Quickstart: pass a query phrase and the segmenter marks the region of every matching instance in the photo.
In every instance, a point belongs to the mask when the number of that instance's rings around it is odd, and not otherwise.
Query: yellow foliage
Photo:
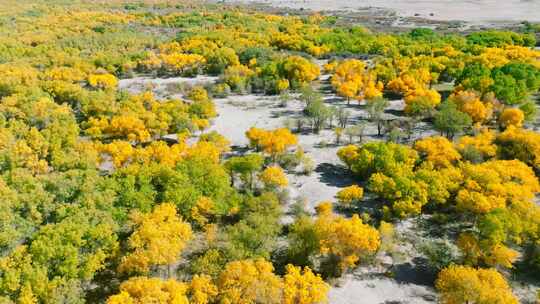
[[[116,88],[118,84],[118,80],[117,79],[114,75],[110,74],[93,74],[88,76],[88,81],[89,85],[95,88],[106,89],[106,90],[110,89],[114,89]]]
[[[338,61],[337,60],[333,60],[323,65],[324,71],[327,73],[331,73],[335,72],[335,70],[338,65]]]
[[[143,121],[137,117],[133,115],[122,115],[113,117],[110,122],[108,128],[110,134],[114,137],[125,137],[129,140],[142,142],[150,139],[150,132],[147,130]]]
[[[144,121],[142,120],[134,114],[126,114],[124,115],[114,116],[110,121],[105,118],[90,118],[87,124],[87,128],[86,130],[87,134],[95,138],[101,138],[105,134],[106,134],[114,138],[125,138],[131,141],[145,142],[151,139],[151,135],[149,131],[146,127]]]
[[[186,149],[185,156],[186,159],[194,159],[192,158],[203,159],[215,163],[219,163],[220,157],[222,152],[220,148],[211,142],[205,141],[200,141]]]
[[[234,65],[236,66],[231,66],[226,69],[223,75],[223,81],[227,84],[232,88],[243,88],[248,78],[254,75],[254,72],[249,68],[243,65]]]
[[[210,99],[208,95],[208,93],[204,87],[200,86],[195,86],[189,91],[188,98],[196,102],[202,102],[209,101]],[[216,116],[214,115],[216,114],[212,115],[207,115],[206,117]]]
[[[501,244],[496,244],[487,250],[484,260],[486,264],[493,267],[500,266],[507,268],[512,268],[514,263],[520,254],[518,252],[505,246]]]
[[[215,213],[214,209],[215,207],[214,203],[209,197],[201,196],[197,201],[195,205],[191,209],[191,216],[199,225],[203,226],[209,221],[209,217],[213,216]]]
[[[196,54],[170,53],[172,54],[160,54],[159,57],[161,60],[163,67],[169,71],[176,73],[184,73],[185,71],[195,69],[200,67],[207,62],[203,56]],[[147,61],[145,64],[149,64]]]
[[[462,210],[466,210],[475,213],[485,213],[498,208],[505,208],[509,203],[521,201],[528,201],[532,200],[537,192],[540,192],[540,186],[539,182],[531,168],[525,164],[517,160],[508,161],[500,160],[495,161],[489,161],[478,165],[468,164],[463,165],[462,170],[464,177],[463,186],[459,191],[456,198],[457,207]]]
[[[158,278],[134,277],[124,282],[120,286],[120,293],[112,296],[107,300],[107,304],[145,304],[149,303],[170,304],[189,304],[190,302],[187,297],[186,294],[188,287],[185,283],[175,281],[174,279],[164,280]]]
[[[283,278],[284,282],[283,297],[283,304],[310,304],[327,303],[327,294],[330,288],[328,284],[324,282],[320,275],[315,275],[309,267],[305,267],[302,272],[301,267],[296,267],[290,264],[285,267],[287,272]]]
[[[182,159],[183,154],[187,148],[184,142],[180,142],[180,143],[169,146],[166,142],[162,141],[153,141],[151,144],[143,148],[137,148],[135,152],[135,157],[137,162],[145,164],[151,162],[155,162],[167,165],[173,167]]]
[[[502,66],[510,62],[506,55],[505,49],[498,48],[492,47],[494,48],[485,48],[481,54],[475,56],[470,59],[471,62],[477,62],[491,69]]]
[[[394,249],[396,238],[396,233],[394,225],[390,223],[384,222],[386,221],[381,221],[378,231],[380,236],[381,241],[380,250],[383,251],[393,251]]]
[[[316,208],[317,214],[318,216],[323,217],[327,217],[332,215],[332,209],[333,211],[332,203],[328,201],[324,201],[319,203]]]
[[[517,298],[513,295],[510,287],[502,275],[494,269],[477,269],[465,266],[450,266],[440,271],[435,285],[441,296],[441,303],[446,304],[459,304],[466,303],[489,304],[493,303],[508,304],[518,304]]]
[[[359,156],[358,151],[359,153],[359,147],[355,145],[348,145],[338,150],[337,155],[341,161],[345,163],[349,168],[350,169],[352,165],[356,160]]]
[[[336,195],[339,202],[343,205],[349,206],[350,205],[355,202],[359,201],[363,196],[363,189],[360,187],[356,185],[352,185],[341,190]]]
[[[61,67],[54,67],[48,70],[44,74],[44,78],[48,80],[59,80],[69,82],[78,82],[82,81],[86,78],[84,72],[78,69],[71,67],[67,67],[63,66]],[[90,84],[94,87],[95,85]],[[95,76],[97,75],[92,75]]]
[[[187,149],[185,144],[183,142],[170,146],[166,143],[162,141],[154,141],[149,145],[145,147],[133,147],[129,142],[116,140],[108,144],[98,144],[98,151],[104,155],[110,156],[115,168],[120,168],[133,163],[147,164],[151,162],[155,162],[165,164],[172,166],[176,165],[182,159],[184,154]]]
[[[462,154],[469,148],[473,148],[482,155],[484,159],[488,159],[496,156],[497,151],[497,147],[494,143],[495,137],[495,133],[487,129],[482,129],[480,133],[475,136],[465,136],[461,137],[456,145],[457,150]]]
[[[251,147],[256,148],[263,151],[268,154],[274,157],[286,151],[290,147],[298,143],[297,137],[293,134],[289,130],[285,128],[281,128],[270,131],[265,130],[252,127],[246,133],[246,137],[249,139]]]
[[[477,265],[482,258],[483,253],[477,238],[473,234],[469,233],[461,233],[457,240],[457,245],[463,254],[463,258],[466,264],[471,265]]]
[[[523,122],[525,117],[524,112],[517,108],[507,108],[505,109],[504,109],[499,118],[499,122],[505,129],[509,126],[514,126],[512,127],[520,128],[523,124]]]
[[[212,281],[212,277],[205,275],[195,275],[192,279],[190,283],[189,290],[189,296],[190,300],[189,303],[194,304],[204,304],[213,303],[218,294],[218,290],[216,285]]]
[[[390,91],[404,95],[408,95],[415,91],[422,92],[427,90],[429,82],[433,79],[428,69],[424,68],[409,70],[401,73],[400,76],[390,81],[387,86]],[[424,93],[419,95],[425,95]]]
[[[447,138],[439,136],[429,137],[422,139],[418,141],[414,144],[414,149],[418,151],[420,155],[424,157],[426,161],[432,162],[435,167],[442,168],[450,167],[450,166],[461,158],[461,156],[458,152],[453,146],[453,145]]]
[[[285,79],[278,79],[276,83],[276,87],[278,91],[278,92],[282,92],[286,90],[290,87],[290,83],[289,80]]]
[[[244,260],[231,262],[227,264],[218,279],[218,286],[220,293],[221,303],[226,304],[250,304],[261,303],[276,304],[281,303],[281,296],[283,283],[279,277],[273,273],[274,269],[271,263],[262,259]]]
[[[259,177],[266,187],[272,188],[285,187],[288,185],[288,180],[284,172],[280,167],[276,166],[271,166],[266,168],[266,169],[262,171]]]
[[[359,91],[359,84],[353,81],[345,81],[338,86],[336,90],[338,94],[339,95],[344,97],[348,100],[357,96]]]
[[[111,143],[102,145],[98,145],[98,148],[101,153],[109,155],[112,159],[115,168],[120,168],[126,165],[131,162],[135,152],[135,150],[132,145],[128,142],[124,141],[114,141]]]
[[[164,203],[154,208],[151,214],[142,214],[134,213],[133,220],[136,225],[136,229],[129,239],[128,243],[133,252],[123,257],[122,261],[119,267],[119,271],[124,272],[148,272],[151,265],[166,265],[174,263],[188,242],[192,237],[192,231],[190,225],[178,217],[174,205],[168,203]]]
[[[295,56],[290,56],[285,59],[282,64],[283,66],[283,70],[287,76],[287,79],[292,82],[297,82],[301,86],[314,80],[320,75],[320,70],[318,66],[302,56]]]
[[[382,97],[383,82],[377,82],[374,74],[367,70],[366,64],[362,61],[355,59],[348,59],[338,63],[329,64],[328,68],[333,70],[333,74],[331,80],[331,84],[339,95],[349,100],[353,98],[360,100],[368,99],[369,100],[378,97]]]
[[[429,105],[430,108],[434,109],[441,101],[441,97],[439,93],[435,90],[422,88],[411,90],[406,93],[404,99],[405,105],[405,109],[404,109],[406,113],[410,113],[415,103],[422,102],[424,106]]]
[[[143,67],[147,70],[156,70],[162,67],[162,60],[155,53],[151,51],[147,51],[145,55],[145,58],[139,61],[138,64]]]
[[[379,233],[375,228],[363,223],[357,214],[353,215],[351,219],[347,219],[328,212],[323,212],[319,210],[319,216],[315,223],[316,231],[320,240],[320,249],[321,253],[336,256],[339,260],[339,265],[342,270],[355,266],[359,261],[361,257],[376,252],[380,245]]]
[[[492,117],[493,111],[493,105],[490,101],[482,102],[476,92],[470,91],[457,91],[449,97],[450,101],[454,102],[459,110],[469,115],[474,123],[483,123],[487,121]]]
[[[526,163],[534,168],[540,168],[540,136],[537,132],[509,126],[506,130],[498,135],[496,141],[503,157],[510,159],[518,159]]]

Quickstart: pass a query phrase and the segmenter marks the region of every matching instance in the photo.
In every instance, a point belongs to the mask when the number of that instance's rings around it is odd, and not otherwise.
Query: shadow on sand
[[[316,167],[315,171],[321,174],[320,181],[325,184],[330,186],[339,187],[346,187],[352,185],[354,182],[352,177],[346,168],[342,166],[329,163],[321,163]]]
[[[432,287],[436,278],[436,272],[427,264],[427,259],[419,257],[413,259],[412,264],[411,262],[395,265],[391,268],[394,274],[394,278],[398,283],[411,284],[421,285],[428,286]]]

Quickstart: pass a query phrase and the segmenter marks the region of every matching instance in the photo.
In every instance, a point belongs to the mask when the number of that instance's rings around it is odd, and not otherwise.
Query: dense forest
[[[277,15],[243,7],[178,1],[26,1],[0,0],[0,303],[197,303],[249,304],[254,303],[314,304],[327,302],[327,294],[338,278],[356,269],[380,264],[384,256],[400,254],[399,222],[420,218],[434,238],[419,249],[434,275],[433,286],[441,303],[520,303],[511,283],[524,277],[531,286],[540,286],[540,137],[537,112],[540,83],[540,51],[535,48],[540,27],[530,23],[516,31],[492,30],[468,33],[441,33],[424,27],[400,33],[373,32],[365,27],[336,25],[336,18],[319,14]],[[303,117],[275,130],[253,127],[245,132],[248,147],[232,147],[227,135],[208,130],[219,114],[214,99],[247,94],[275,96],[284,105],[296,100],[303,104]],[[330,131],[343,167],[356,183],[342,188],[332,201],[319,201],[314,211],[287,197],[288,174],[310,175],[316,167],[299,142],[300,134]],[[138,94],[118,88],[119,81],[141,75],[157,78],[209,76],[216,80],[206,85],[177,85],[178,98],[160,98],[148,87]],[[364,108],[368,116],[361,122],[352,121],[349,110],[334,107],[321,97],[324,85],[347,106]],[[405,102],[399,120],[387,120],[384,115],[391,99]],[[417,137],[420,124],[433,129],[432,136]],[[366,131],[369,125],[377,131],[368,140]]]

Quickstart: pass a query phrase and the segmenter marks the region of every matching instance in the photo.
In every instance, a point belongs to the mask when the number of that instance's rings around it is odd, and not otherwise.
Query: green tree
[[[445,101],[447,102],[442,103],[434,117],[434,123],[435,129],[439,131],[443,135],[451,139],[457,134],[462,133],[464,130],[472,125],[472,121],[470,117],[465,113],[459,111],[454,103],[449,101]]]
[[[376,98],[368,102],[367,109],[367,110],[369,117],[369,119],[377,125],[377,134],[378,136],[382,136],[382,132],[381,134],[383,124],[383,120],[384,110],[388,107],[389,103],[388,99],[382,98]]]
[[[224,164],[224,166],[229,173],[231,177],[231,184],[235,183],[234,182],[234,174],[240,174],[241,178],[245,185],[247,185],[247,189],[253,190],[253,184],[254,174],[259,171],[260,171],[264,162],[264,157],[259,154],[247,154],[249,155],[230,157]]]
[[[309,102],[303,112],[308,116],[311,121],[313,130],[317,135],[321,129],[325,126],[332,113],[329,107],[325,105],[322,100],[314,100],[316,101]]]

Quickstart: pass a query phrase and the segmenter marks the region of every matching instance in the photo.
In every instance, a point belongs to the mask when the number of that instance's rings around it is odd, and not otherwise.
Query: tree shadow
[[[395,109],[385,109],[384,112],[386,114],[390,114],[397,117],[403,117],[405,116],[404,111]]]
[[[237,156],[241,156],[246,154],[251,150],[248,146],[242,145],[232,145],[230,146],[231,150],[228,152],[224,153],[224,159],[227,159],[231,157]]]
[[[338,213],[347,216],[345,217],[350,217],[355,214],[369,214],[372,220],[376,222],[380,222],[383,215],[381,211],[385,205],[383,201],[379,200],[374,197],[370,197],[354,203],[350,206],[343,206],[338,204],[335,209]],[[360,184],[360,186],[365,187],[364,185]]]
[[[427,286],[432,287],[436,278],[436,272],[428,264],[427,259],[419,257],[415,257],[411,262],[413,263],[409,262],[392,266],[392,271],[394,274],[394,279],[399,283],[413,284]]]
[[[352,177],[346,168],[342,166],[329,163],[321,163],[316,167],[315,171],[321,174],[320,181],[325,184],[330,186],[339,187],[346,187],[351,185],[355,182]]]
[[[325,98],[324,101],[325,103],[330,104],[342,104],[344,101],[344,99],[339,97],[337,97],[331,96],[333,97]]]
[[[284,116],[294,116],[294,117],[298,116],[298,112],[293,110],[282,110],[280,111],[272,111],[270,112],[271,118],[278,118]]]

